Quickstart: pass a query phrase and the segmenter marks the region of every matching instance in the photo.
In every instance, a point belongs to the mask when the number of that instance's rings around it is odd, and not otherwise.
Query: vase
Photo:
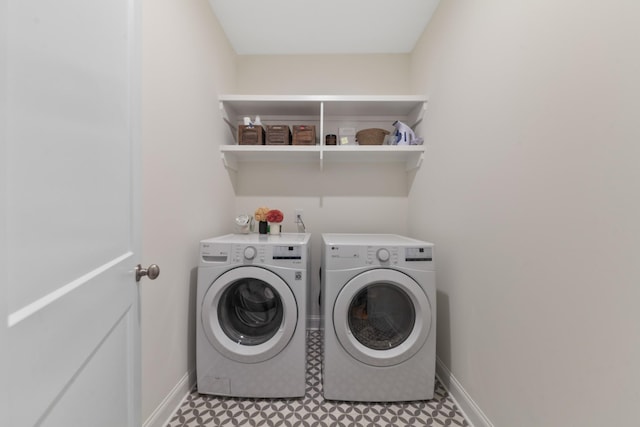
[[[272,235],[279,235],[281,232],[281,223],[271,223],[269,227],[269,233]]]
[[[267,225],[268,225],[266,221],[260,221],[259,224],[259,234],[267,234]]]

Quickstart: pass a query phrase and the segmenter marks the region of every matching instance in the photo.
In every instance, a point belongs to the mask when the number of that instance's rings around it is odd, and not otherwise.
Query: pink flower
[[[282,222],[284,217],[282,212],[280,210],[274,209],[273,210],[269,210],[266,215],[266,220],[269,222],[274,223],[278,223]]]

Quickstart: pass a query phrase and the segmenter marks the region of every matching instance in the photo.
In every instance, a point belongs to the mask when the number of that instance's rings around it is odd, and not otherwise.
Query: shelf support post
[[[320,152],[319,150],[320,157],[320,170],[322,173],[324,169],[323,160],[324,154],[323,150],[324,146],[323,140],[324,136],[324,103],[322,100],[320,103],[320,123],[319,142]]]

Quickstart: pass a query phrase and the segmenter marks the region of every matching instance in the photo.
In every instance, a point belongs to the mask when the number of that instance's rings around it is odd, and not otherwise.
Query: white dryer
[[[283,234],[279,235],[235,234],[201,241],[197,283],[196,344],[197,386],[199,393],[241,397],[298,397],[305,395],[306,333],[306,302],[309,283],[309,234]]]
[[[433,398],[435,377],[436,293],[433,244],[397,235],[381,234],[322,234],[322,300],[324,319],[324,347],[322,373],[323,394],[326,399],[335,400],[380,402],[424,400]]]

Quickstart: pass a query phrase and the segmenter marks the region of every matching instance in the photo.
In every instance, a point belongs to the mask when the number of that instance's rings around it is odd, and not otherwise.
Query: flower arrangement
[[[271,223],[280,223],[282,222],[284,217],[282,212],[280,210],[274,209],[273,210],[269,210],[266,215],[266,220]]]
[[[254,217],[256,221],[263,222],[267,221],[267,213],[270,212],[269,208],[265,207],[260,207],[254,212]]]

